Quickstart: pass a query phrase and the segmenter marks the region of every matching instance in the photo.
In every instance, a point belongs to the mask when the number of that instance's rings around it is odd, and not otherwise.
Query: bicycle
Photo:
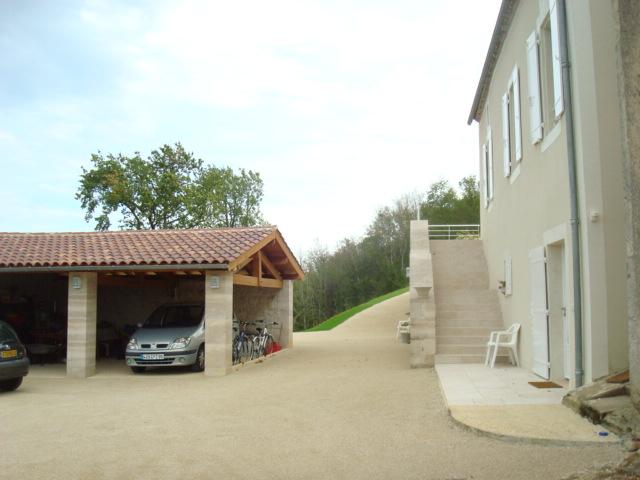
[[[235,334],[232,347],[232,364],[244,363],[249,357],[250,359],[253,349],[253,338],[246,333],[246,326],[252,322],[240,322],[234,319],[234,323],[238,326],[233,326],[233,330]]]
[[[251,359],[258,358],[272,352],[273,350],[274,339],[267,329],[267,325],[272,326],[280,326],[277,322],[266,323],[263,319],[255,322],[263,325],[263,327],[255,327],[259,334],[254,339]]]

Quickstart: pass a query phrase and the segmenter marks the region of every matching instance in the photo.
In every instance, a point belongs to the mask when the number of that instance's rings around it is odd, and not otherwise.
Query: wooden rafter
[[[248,257],[242,262],[236,265],[233,270],[235,272],[237,272],[241,270],[247,266],[247,265],[253,261],[253,257]]]
[[[283,278],[292,279],[304,279],[304,272],[289,249],[278,231],[274,230],[273,232],[244,253],[228,264],[229,271],[238,274],[242,269],[246,269],[249,275],[257,279],[258,284],[264,280],[277,280],[281,281]],[[284,258],[276,260],[272,260],[267,257],[265,249],[271,246],[276,248],[284,254]],[[273,279],[263,278],[263,269],[275,278]],[[290,269],[294,271],[294,273],[290,272]]]
[[[248,275],[234,274],[234,284],[239,285],[256,287],[277,288],[283,288],[283,281],[277,279],[263,278],[259,279],[258,277]]]
[[[296,273],[301,280],[304,279],[304,273],[302,269],[299,265],[297,261],[288,248],[284,240],[278,231],[276,229],[275,234],[276,240],[282,250],[287,258],[289,263]]]
[[[275,279],[281,280],[282,278],[281,274],[265,254],[260,256],[263,265]]]
[[[237,267],[261,250],[272,241],[276,238],[276,231],[275,231],[269,235],[255,245],[237,258],[233,261],[228,264],[228,269],[231,271],[235,271]]]

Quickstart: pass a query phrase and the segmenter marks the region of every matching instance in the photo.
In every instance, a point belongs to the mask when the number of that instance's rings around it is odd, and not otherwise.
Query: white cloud
[[[188,139],[187,148],[210,160],[259,170],[265,179],[265,216],[282,227],[295,252],[310,247],[316,239],[332,247],[341,237],[361,235],[377,209],[406,192],[426,190],[430,183],[443,177],[453,181],[477,171],[477,129],[466,126],[466,119],[500,2],[411,0],[366,2],[297,0],[214,2],[201,0],[116,4],[99,0],[88,0],[76,14],[86,28],[85,34],[118,61],[118,67],[104,72],[116,87],[115,93],[99,92],[91,99],[72,98],[48,108],[45,133],[57,141],[52,148],[54,158],[64,158],[71,138],[78,149],[86,135],[83,160],[97,150],[118,152],[134,146],[144,153],[162,143]],[[9,138],[0,129],[0,144]]]

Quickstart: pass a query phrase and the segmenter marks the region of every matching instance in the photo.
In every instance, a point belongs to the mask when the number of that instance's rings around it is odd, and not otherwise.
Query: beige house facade
[[[468,122],[478,121],[481,195],[481,229],[491,288],[498,289],[504,327],[517,323],[522,325],[519,343],[520,363],[540,376],[576,386],[625,368],[629,365],[623,162],[617,66],[618,30],[616,4],[609,0],[504,0]]]

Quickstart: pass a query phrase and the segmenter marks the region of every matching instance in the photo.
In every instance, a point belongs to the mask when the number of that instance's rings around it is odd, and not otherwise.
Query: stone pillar
[[[273,301],[273,320],[280,324],[281,332],[280,337],[280,341],[282,348],[291,348],[293,345],[293,280],[283,280],[283,287],[279,289]]]
[[[67,345],[67,362],[66,367],[68,376],[85,378],[94,374],[96,369],[96,343],[97,289],[97,274],[93,272],[85,272],[83,273],[70,273],[68,284],[68,322]]]
[[[413,220],[410,225],[410,362],[412,368],[430,367],[434,365],[436,348],[435,341],[435,307],[433,293],[433,274],[428,232],[428,220]]]
[[[617,9],[619,28],[618,51],[618,78],[622,119],[623,175],[625,179],[626,239],[627,251],[629,354],[631,384],[630,393],[635,406],[640,410],[640,3],[636,0],[617,0]]]
[[[207,271],[205,277],[205,375],[212,376],[222,376],[227,374],[231,371],[232,363],[232,333],[233,299],[233,273],[225,271]]]

